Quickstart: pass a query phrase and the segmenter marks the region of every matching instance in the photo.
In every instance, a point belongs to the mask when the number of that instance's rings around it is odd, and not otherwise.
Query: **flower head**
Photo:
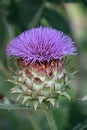
[[[38,27],[40,28],[35,28],[24,32],[17,37],[13,39],[6,49],[8,56],[18,57],[19,58],[18,62],[20,62],[20,63],[16,65],[21,65],[21,66],[17,72],[16,76],[14,76],[12,80],[8,80],[12,82],[17,85],[15,87],[11,89],[11,93],[19,93],[18,100],[21,100],[24,105],[29,106],[31,103],[34,107],[36,111],[37,105],[41,105],[42,101],[44,103],[50,102],[54,107],[54,105],[58,106],[58,101],[59,96],[64,96],[70,99],[70,97],[67,93],[67,83],[69,78],[68,77],[67,73],[63,67],[64,63],[64,61],[63,57],[67,55],[75,55],[76,51],[76,48],[73,41],[66,35],[62,32],[57,30],[45,27]]]
[[[44,27],[38,27],[24,32],[17,37],[13,39],[9,45],[8,45],[6,49],[7,53],[8,56],[17,57],[22,59],[27,63],[33,62],[31,63],[40,62],[44,62],[44,61],[48,62],[50,61],[59,59],[67,55],[74,55],[76,51],[76,48],[73,41],[66,35],[63,32],[55,30],[55,29]]]

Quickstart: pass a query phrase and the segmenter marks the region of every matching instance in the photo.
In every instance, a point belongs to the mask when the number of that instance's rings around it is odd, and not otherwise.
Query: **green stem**
[[[44,112],[48,122],[50,129],[51,130],[58,130],[58,129],[54,120],[53,114],[52,113],[50,109],[45,110],[47,109],[45,109]]]
[[[27,114],[28,116],[28,118],[34,130],[41,130],[41,128],[34,114],[32,112],[32,116],[31,113]]]

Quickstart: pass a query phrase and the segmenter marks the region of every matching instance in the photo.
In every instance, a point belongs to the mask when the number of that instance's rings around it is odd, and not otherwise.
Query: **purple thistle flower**
[[[50,105],[46,103],[48,102],[53,105],[58,106],[59,104],[57,100],[58,100],[59,96],[64,96],[69,99],[70,99],[70,97],[67,93],[67,86],[66,88],[69,78],[70,80],[69,76],[64,67],[64,63],[65,61],[63,57],[67,55],[75,55],[76,53],[76,48],[74,42],[66,35],[62,32],[51,28],[43,27],[37,27],[39,28],[34,28],[30,30],[28,30],[24,32],[17,37],[13,39],[7,47],[6,50],[8,56],[13,57],[17,57],[18,59],[16,63],[18,64],[16,65],[20,65],[20,67],[17,71],[16,76],[12,77],[14,78],[8,81],[15,83],[17,85],[9,91],[12,93],[18,93],[19,95],[17,99],[18,100],[22,101],[22,104],[29,106],[30,104],[34,106],[34,107],[36,111],[37,106],[42,104],[42,102],[47,104],[47,108]]]
[[[76,48],[73,41],[66,35],[62,32],[51,28],[45,27],[37,27],[39,28],[34,28],[30,30],[28,30],[24,32],[17,37],[13,39],[9,45],[7,46],[6,51],[8,56],[16,57],[21,58],[26,62],[28,63],[33,62],[31,63],[40,62],[44,62],[44,61],[48,62],[53,60],[57,60],[67,55],[75,55],[76,53]]]

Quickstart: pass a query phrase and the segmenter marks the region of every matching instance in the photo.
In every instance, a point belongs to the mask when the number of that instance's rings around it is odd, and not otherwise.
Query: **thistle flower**
[[[44,103],[45,102],[49,102],[53,105],[55,105],[58,99],[59,95],[68,97],[69,99],[69,95],[66,92],[67,76],[65,73],[65,69],[63,68],[64,62],[63,57],[67,56],[68,55],[75,55],[76,53],[76,48],[73,41],[66,35],[63,32],[55,30],[55,29],[44,27],[39,27],[24,32],[17,37],[13,39],[6,49],[7,55],[10,57],[14,57],[18,58],[21,65],[21,67],[17,78],[17,75],[13,81],[16,85],[17,86],[11,89],[11,93],[19,93],[18,101],[20,99],[22,99],[22,102],[26,104],[26,105],[33,104],[35,109],[37,108],[38,104]]]

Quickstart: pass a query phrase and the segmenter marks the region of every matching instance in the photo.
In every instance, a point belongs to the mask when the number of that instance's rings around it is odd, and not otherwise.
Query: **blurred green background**
[[[8,107],[2,107],[1,103],[5,105],[4,106],[10,102],[14,103],[13,101],[14,97],[9,92],[10,89],[13,85],[5,80],[9,78],[10,78],[12,74],[11,70],[11,66],[15,66],[13,61],[8,58],[7,58],[6,54],[5,49],[7,45],[11,39],[27,29],[40,26],[40,25],[47,26],[60,30],[69,35],[75,42],[78,49],[78,55],[68,60],[68,68],[70,69],[71,65],[74,69],[79,71],[74,80],[74,86],[75,86],[71,92],[69,93],[73,96],[70,102],[66,101],[68,100],[63,100],[63,102],[60,107],[61,108],[57,108],[53,109],[53,112],[56,123],[59,129],[60,130],[87,130],[87,0],[32,0],[0,0],[0,109],[0,130],[49,130],[49,128],[45,117],[42,111],[38,109],[36,112],[32,109],[26,109],[28,110],[18,108],[18,109],[11,110],[8,104]]]

